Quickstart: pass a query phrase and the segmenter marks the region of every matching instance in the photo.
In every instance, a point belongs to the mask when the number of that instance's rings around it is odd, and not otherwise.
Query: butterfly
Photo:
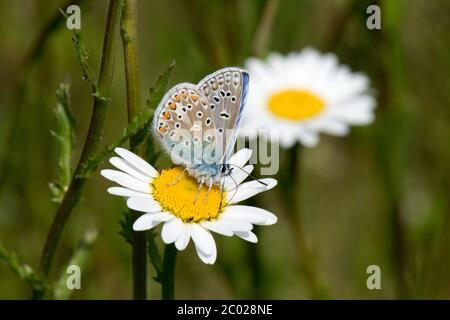
[[[225,176],[229,176],[234,168],[227,162],[233,152],[243,114],[249,83],[249,75],[247,71],[236,67],[227,67],[204,77],[198,84],[184,83],[177,84],[167,92],[156,109],[153,124],[153,130],[165,151],[171,155],[173,162],[183,165],[188,174],[198,180],[199,190],[204,183],[209,187],[208,192],[214,184],[219,185],[221,190]]]

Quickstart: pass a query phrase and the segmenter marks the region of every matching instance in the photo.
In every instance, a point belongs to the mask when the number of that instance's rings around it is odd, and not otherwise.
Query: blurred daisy
[[[254,225],[271,225],[277,222],[277,217],[273,214],[260,208],[235,204],[272,188],[278,183],[274,178],[261,179],[266,185],[253,181],[242,183],[253,169],[252,165],[245,165],[251,156],[251,151],[247,149],[242,149],[230,158],[229,163],[236,167],[225,180],[222,193],[215,184],[206,197],[207,187],[203,186],[198,192],[198,182],[188,175],[183,173],[183,168],[177,167],[164,170],[160,173],[145,161],[133,153],[123,148],[116,148],[115,152],[121,157],[111,157],[109,162],[119,170],[102,170],[101,174],[106,178],[118,184],[122,187],[112,187],[107,190],[110,194],[128,197],[127,206],[131,209],[143,213],[134,223],[133,227],[135,231],[149,230],[163,222],[161,234],[163,242],[167,244],[174,243],[178,250],[184,250],[192,237],[198,255],[205,264],[214,264],[217,254],[215,241],[210,231],[227,236],[235,235],[250,242],[257,243],[257,236],[251,231]],[[243,170],[236,170],[238,165]]]
[[[361,73],[353,73],[346,65],[339,65],[337,58],[334,54],[322,54],[315,50],[309,48],[297,53],[292,53],[286,56],[275,53],[269,55],[266,62],[252,57],[246,61],[246,68],[249,72],[251,77],[246,114],[243,125],[244,129],[256,129],[255,134],[263,129],[278,129],[281,146],[287,148],[292,146],[298,141],[306,146],[315,146],[318,142],[320,132],[341,136],[348,134],[350,125],[363,125],[371,123],[374,119],[375,100],[369,93],[369,80],[367,76]],[[252,134],[245,130],[241,130],[241,134]]]

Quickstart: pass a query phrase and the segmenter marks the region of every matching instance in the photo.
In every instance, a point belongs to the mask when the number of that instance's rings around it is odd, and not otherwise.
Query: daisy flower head
[[[276,186],[277,180],[268,178],[247,182],[243,182],[253,169],[253,165],[245,165],[251,157],[251,149],[242,149],[229,159],[229,163],[240,170],[232,170],[229,176],[225,178],[222,188],[214,184],[208,192],[208,187],[204,185],[199,189],[197,180],[184,173],[184,169],[180,167],[175,167],[159,172],[144,160],[128,150],[121,148],[115,148],[118,157],[110,157],[110,163],[119,170],[106,169],[101,171],[102,176],[120,185],[107,189],[110,194],[126,197],[128,207],[143,214],[133,223],[133,230],[138,231],[148,230],[162,224],[161,235],[163,242],[167,244],[174,243],[178,250],[184,250],[192,239],[199,257],[205,264],[214,264],[217,256],[217,249],[211,231],[226,236],[231,236],[235,235],[250,242],[257,243],[257,236],[251,231],[254,225],[271,225],[277,223],[277,217],[269,211],[254,206],[237,205],[237,203]]]
[[[348,134],[350,125],[363,125],[371,123],[374,119],[375,100],[369,93],[370,85],[368,77],[362,73],[352,72],[346,65],[340,65],[336,56],[330,53],[324,54],[308,47],[301,52],[291,53],[285,56],[277,53],[270,54],[266,61],[255,58],[249,58],[246,62],[245,66],[249,73],[251,78],[243,127],[240,134],[255,135],[265,130],[278,130],[280,145],[285,148],[293,146],[297,141],[308,147],[316,146],[321,132],[333,135],[342,136]]]

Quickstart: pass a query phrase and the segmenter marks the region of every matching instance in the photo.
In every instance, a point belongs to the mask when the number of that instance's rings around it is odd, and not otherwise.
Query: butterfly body
[[[227,162],[233,151],[238,131],[242,118],[242,114],[248,89],[249,77],[247,71],[237,68],[232,67],[219,70],[207,76],[196,85],[189,83],[180,83],[167,92],[156,110],[153,125],[154,132],[163,147],[170,155],[174,163],[184,166],[189,175],[197,179],[200,185],[204,183],[210,185],[215,184],[219,185],[223,179],[231,173],[232,169]]]

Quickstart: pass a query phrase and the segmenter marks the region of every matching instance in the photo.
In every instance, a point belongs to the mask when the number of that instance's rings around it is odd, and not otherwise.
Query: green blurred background
[[[341,62],[370,75],[377,99],[376,121],[368,127],[352,128],[350,136],[342,138],[323,136],[318,147],[301,150],[301,180],[298,195],[306,241],[314,259],[315,272],[329,299],[450,298],[450,76],[450,2],[445,0],[389,0],[385,1],[335,0],[279,0],[265,54],[272,51],[286,53],[310,46],[337,54]],[[43,33],[50,20],[60,17],[58,7],[65,8],[66,1],[10,0],[0,2],[0,154],[0,244],[17,253],[21,261],[36,267],[55,209],[48,184],[57,177],[58,144],[49,131],[57,129],[55,114],[55,91],[63,80],[70,79],[72,108],[76,118],[77,161],[87,130],[92,106],[91,88],[82,78],[72,43],[72,34],[63,23]],[[170,85],[183,81],[196,82],[207,73],[228,65],[241,65],[252,53],[252,46],[266,0],[181,1],[140,0],[139,5],[139,61],[143,99],[148,98],[148,89],[173,59],[177,64]],[[264,207],[278,215],[280,221],[272,227],[258,229],[259,243],[255,246],[236,238],[215,237],[218,243],[218,259],[214,267],[202,264],[191,245],[177,257],[176,298],[215,299],[248,298],[309,299],[308,280],[301,276],[287,212],[283,211],[275,191],[257,198]],[[64,270],[73,248],[87,229],[99,229],[99,237],[82,272],[82,289],[74,292],[73,299],[129,299],[131,295],[131,251],[119,234],[118,221],[125,206],[123,199],[107,195],[105,190],[110,184],[96,172],[90,180],[66,228],[53,270],[55,276]],[[92,66],[98,70],[108,1],[80,1],[83,34]],[[122,46],[120,42],[104,138],[106,143],[114,141],[122,132],[127,120]],[[0,299],[30,298],[30,288],[0,263]],[[366,9],[371,3],[381,6],[382,30],[368,30]],[[368,290],[366,268],[373,264],[380,265],[382,274],[382,290]],[[150,278],[156,273],[149,265],[149,299],[160,298],[160,286]]]

